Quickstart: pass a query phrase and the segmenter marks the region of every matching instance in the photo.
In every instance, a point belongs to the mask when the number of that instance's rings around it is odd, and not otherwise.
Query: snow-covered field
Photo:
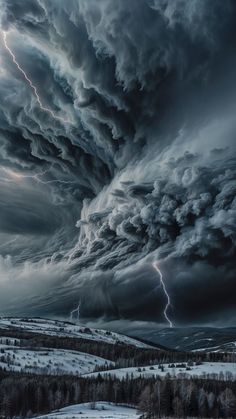
[[[222,362],[205,362],[200,365],[193,365],[188,368],[177,364],[172,367],[165,363],[161,368],[157,365],[144,367],[113,369],[107,371],[107,366],[114,364],[108,360],[96,356],[81,352],[65,349],[39,348],[22,347],[19,339],[12,337],[1,336],[0,331],[0,367],[10,371],[17,371],[30,372],[40,374],[68,374],[90,376],[97,376],[96,368],[105,370],[98,373],[104,376],[111,375],[121,379],[127,375],[135,377],[141,376],[146,377],[158,376],[163,377],[167,374],[178,377],[182,376],[201,377],[205,378],[209,377],[219,379],[236,379],[236,363]],[[131,345],[141,348],[150,347],[143,343],[129,337],[105,330],[91,329],[83,326],[61,321],[36,318],[31,319],[17,318],[0,318],[0,329],[4,329],[5,335],[7,330],[11,331],[23,330],[27,332],[34,332],[59,337],[68,337],[88,339],[93,342],[105,342],[113,344],[120,342],[124,344]]]
[[[121,379],[132,375],[134,379],[141,376],[147,378],[155,376],[164,377],[169,373],[173,377],[179,377],[183,376],[183,373],[187,377],[196,377],[207,378],[210,374],[212,378],[221,379],[236,379],[236,363],[210,362],[205,362],[204,364],[191,366],[189,371],[183,367],[168,367],[169,364],[163,364],[163,370],[157,365],[143,367],[129,368],[125,368],[117,369],[101,372],[99,374],[105,377],[110,375],[117,378]],[[86,374],[86,376],[97,376],[98,373],[89,373],[91,374]]]
[[[118,406],[104,402],[96,402],[95,407],[90,403],[79,404],[67,407],[43,416],[38,416],[37,419],[45,418],[49,418],[71,419],[107,419],[138,419],[140,416],[135,409],[130,408],[121,406]]]
[[[9,330],[13,328],[13,327],[22,329],[26,331],[37,333],[41,333],[53,336],[62,337],[73,337],[105,342],[113,344],[118,343],[123,343],[129,345],[135,346],[141,348],[150,348],[150,346],[135,339],[121,334],[100,329],[94,329],[83,326],[61,321],[37,318],[28,319],[20,318],[8,318],[0,317],[0,329]]]
[[[46,348],[34,350],[26,348],[22,348],[0,344],[0,367],[4,368],[9,371],[17,371],[32,372],[38,374],[43,374],[43,373],[55,375],[56,374],[67,374],[80,375],[94,371],[95,367],[99,366],[99,367],[112,364],[112,362],[105,359],[82,352],[59,349],[50,349]]]

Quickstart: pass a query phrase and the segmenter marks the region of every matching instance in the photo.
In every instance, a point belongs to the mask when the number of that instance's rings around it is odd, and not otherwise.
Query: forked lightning
[[[48,113],[51,116],[55,119],[60,121],[64,123],[68,123],[70,124],[73,122],[69,120],[55,114],[56,113],[49,108],[48,108],[43,105],[39,95],[36,87],[33,83],[32,81],[20,65],[16,59],[15,55],[14,54],[10,48],[7,42],[7,33],[4,31],[2,31],[4,47],[8,52],[11,57],[13,62],[16,66],[17,68],[22,74],[24,78],[27,82],[31,88],[38,103],[41,110]]]
[[[164,315],[166,319],[169,324],[170,329],[171,328],[173,327],[173,323],[172,322],[168,316],[168,308],[171,306],[170,297],[168,293],[164,282],[162,273],[159,267],[157,262],[153,262],[153,264],[152,265],[159,275],[160,276],[160,280],[162,288],[167,299],[167,303],[164,310]]]

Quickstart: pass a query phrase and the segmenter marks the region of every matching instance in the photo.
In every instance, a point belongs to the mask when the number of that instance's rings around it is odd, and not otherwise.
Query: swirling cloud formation
[[[0,83],[0,288],[1,314],[17,314],[67,316],[80,298],[82,318],[94,321],[163,321],[164,296],[152,263],[157,260],[163,272],[172,302],[172,317],[176,324],[195,323],[231,322],[235,319],[236,193],[235,113],[236,107],[235,79],[236,61],[236,3],[232,0],[128,0],[24,0],[2,0],[0,15],[1,28]]]

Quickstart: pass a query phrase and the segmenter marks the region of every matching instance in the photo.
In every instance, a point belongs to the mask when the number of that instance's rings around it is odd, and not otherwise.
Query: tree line
[[[0,416],[9,419],[15,416],[23,418],[31,417],[35,414],[42,414],[72,404],[87,402],[95,402],[101,400],[121,404],[136,405],[145,418],[149,419],[169,416],[180,418],[194,417],[215,418],[236,418],[236,383],[232,381],[225,381],[194,379],[166,379],[150,378],[146,379],[141,377],[135,378],[127,376],[121,380],[114,377],[104,378],[100,376],[90,378],[67,376],[54,377],[45,375],[39,376],[27,374],[11,373],[0,372]]]

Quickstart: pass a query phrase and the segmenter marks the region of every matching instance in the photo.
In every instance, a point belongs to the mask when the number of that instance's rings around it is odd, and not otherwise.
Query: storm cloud
[[[3,0],[0,13],[1,32],[0,107],[0,288],[0,314],[18,314],[67,316],[80,299],[83,321],[100,322],[164,322],[163,311],[165,299],[158,274],[151,264],[157,260],[165,279],[172,305],[169,313],[175,324],[231,322],[235,320],[236,194],[236,155],[235,151],[236,113],[235,71],[236,67],[236,6],[234,0],[129,0],[26,0]]]

